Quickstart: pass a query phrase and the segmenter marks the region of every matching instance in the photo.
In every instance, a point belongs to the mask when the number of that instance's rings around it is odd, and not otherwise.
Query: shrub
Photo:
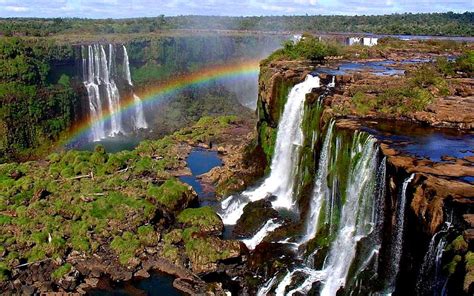
[[[327,56],[333,56],[342,54],[342,47],[335,43],[331,43],[319,40],[311,35],[306,34],[299,42],[295,44],[291,41],[287,41],[283,43],[283,48],[280,49],[271,54],[267,59],[263,61],[263,64],[267,64],[271,61],[278,60],[294,60],[303,59],[315,61],[322,61]]]

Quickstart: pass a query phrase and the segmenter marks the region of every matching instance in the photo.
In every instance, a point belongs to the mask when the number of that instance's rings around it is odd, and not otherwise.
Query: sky
[[[367,1],[353,0],[231,0],[224,1],[220,0],[91,0],[0,0],[0,17],[73,17],[96,18],[117,18],[140,17],[164,15],[170,16],[179,15],[213,15],[236,16],[287,15],[313,15],[317,14],[330,15],[363,15],[386,14],[410,12],[414,13],[421,12],[445,12],[450,11],[457,12],[474,11],[474,0],[371,0]]]

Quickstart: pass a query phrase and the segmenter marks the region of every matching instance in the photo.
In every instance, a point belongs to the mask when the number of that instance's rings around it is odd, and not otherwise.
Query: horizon
[[[126,1],[112,0],[28,0],[22,1],[0,0],[0,18],[75,18],[98,19],[126,19],[164,16],[168,17],[191,16],[230,17],[312,16],[375,16],[401,14],[436,13],[443,13],[452,12],[458,14],[474,11],[474,6],[471,0],[451,0],[447,1],[429,0],[424,0],[413,3],[403,0],[378,0],[369,2],[356,0],[345,1],[313,0],[264,0],[258,1],[254,0],[230,1],[206,0],[181,0],[163,1],[141,0]]]

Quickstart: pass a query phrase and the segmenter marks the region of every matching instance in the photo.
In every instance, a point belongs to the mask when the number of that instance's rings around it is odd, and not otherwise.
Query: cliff
[[[298,176],[299,186],[294,193],[303,206],[312,188],[323,138],[320,134],[324,134],[330,120],[335,120],[336,129],[341,133],[367,132],[377,139],[380,157],[386,159],[386,191],[384,204],[385,228],[389,234],[396,228],[397,210],[402,190],[407,192],[407,203],[403,250],[396,293],[411,293],[415,288],[420,295],[427,292],[419,282],[423,277],[422,266],[433,236],[450,224],[450,230],[442,261],[444,265],[443,274],[449,278],[448,290],[451,295],[470,294],[474,287],[470,258],[473,248],[472,212],[474,203],[474,187],[472,181],[474,174],[474,164],[472,156],[445,155],[435,160],[404,151],[403,147],[410,143],[397,140],[405,131],[398,126],[419,126],[419,134],[438,132],[440,127],[452,129],[442,131],[450,133],[455,129],[457,138],[469,138],[474,127],[474,86],[472,78],[466,78],[461,75],[440,79],[431,83],[419,83],[419,75],[425,75],[429,66],[416,63],[408,64],[402,62],[408,56],[398,56],[394,67],[405,71],[405,75],[399,76],[378,75],[368,70],[339,73],[333,76],[319,71],[323,66],[299,61],[279,61],[261,65],[258,106],[258,143],[271,161],[277,125],[290,89],[296,84],[303,81],[307,74],[319,72],[322,87],[307,95],[303,123],[304,141]],[[388,244],[382,243],[381,265],[390,255],[388,249],[392,248],[391,238],[385,238]],[[324,65],[324,68],[337,69],[340,64],[346,61]],[[473,152],[468,144],[464,149],[468,155]],[[334,89],[326,87],[332,80],[336,83]],[[300,211],[303,218],[308,209],[302,206]],[[399,130],[395,137],[390,130]],[[406,88],[416,89],[415,95]],[[407,188],[402,188],[407,183]]]

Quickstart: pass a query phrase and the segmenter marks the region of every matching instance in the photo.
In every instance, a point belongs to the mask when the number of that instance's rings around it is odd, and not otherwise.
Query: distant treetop
[[[0,18],[0,35],[9,36],[15,35],[24,36],[46,36],[62,34],[117,34],[146,33],[177,29],[202,29],[225,30],[294,32],[306,31],[332,33],[337,32],[387,34],[449,36],[474,36],[474,12],[456,13],[449,12],[443,13],[411,14],[412,13],[371,16],[277,16],[243,17],[201,16],[184,16],[166,17],[162,15],[157,17],[121,19],[97,19],[63,18],[46,19],[38,18]]]

